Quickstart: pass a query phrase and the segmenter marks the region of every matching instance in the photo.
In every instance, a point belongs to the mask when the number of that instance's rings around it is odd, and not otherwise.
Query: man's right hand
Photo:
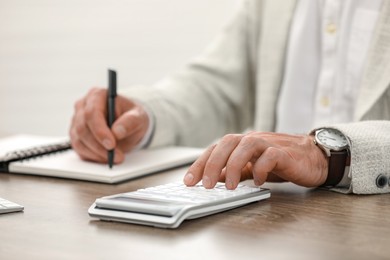
[[[115,159],[114,163],[121,163],[124,159],[124,154],[136,146],[143,138],[149,126],[149,117],[143,107],[131,100],[119,95],[117,96],[116,101],[115,115],[116,119],[110,130],[107,124],[107,90],[102,88],[94,88],[89,91],[87,95],[76,102],[75,109],[70,128],[70,137],[72,147],[82,159],[104,163],[107,163],[107,150],[115,149]]]

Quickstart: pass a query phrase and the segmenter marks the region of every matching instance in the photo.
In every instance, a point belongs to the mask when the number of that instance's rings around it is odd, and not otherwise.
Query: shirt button
[[[324,107],[328,107],[330,105],[330,101],[328,97],[324,96],[320,99],[320,104]]]
[[[326,31],[330,34],[334,34],[337,30],[337,26],[333,23],[329,23],[326,27]]]
[[[388,182],[388,178],[384,175],[380,174],[376,179],[376,186],[379,188],[384,188]]]

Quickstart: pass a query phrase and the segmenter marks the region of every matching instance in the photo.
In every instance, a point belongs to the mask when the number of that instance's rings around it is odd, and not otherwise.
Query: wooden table
[[[268,184],[264,186],[271,189],[272,195],[270,199],[211,216],[185,222],[177,229],[171,230],[127,224],[101,221],[88,217],[87,210],[97,197],[134,190],[181,179],[186,169],[182,168],[115,185],[103,184],[72,180],[0,173],[0,196],[25,206],[24,212],[0,215],[0,259],[236,259],[381,259],[390,259],[390,194],[365,196],[345,195],[318,189],[308,189],[289,184]]]

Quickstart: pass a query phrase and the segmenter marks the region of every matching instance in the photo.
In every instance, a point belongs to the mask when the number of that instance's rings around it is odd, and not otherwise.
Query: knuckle
[[[92,87],[89,91],[87,95],[88,96],[98,94],[103,91],[104,91],[103,89],[95,86],[96,87]]]
[[[77,100],[74,105],[74,110],[76,110],[76,111],[82,108],[84,103],[84,98]]]
[[[269,159],[277,159],[279,156],[279,150],[277,148],[273,147],[269,147],[263,152],[263,156]]]
[[[74,128],[74,131],[77,136],[81,136],[85,133],[86,129],[85,125],[81,124],[75,124],[73,130]]]
[[[86,118],[90,118],[93,117],[94,114],[96,110],[95,109],[93,105],[88,105],[90,106],[86,106],[84,110],[84,114]]]
[[[68,131],[69,136],[71,141],[75,140],[77,137],[76,133],[75,132],[75,127],[73,122],[72,124]]]
[[[247,150],[254,146],[256,143],[257,142],[260,140],[262,140],[258,137],[251,135],[247,135],[243,137],[240,142],[240,145],[242,148]]]
[[[253,130],[250,131],[246,133],[248,134],[245,135],[257,135],[262,132],[257,132]]]
[[[217,144],[218,143],[215,143],[211,145],[207,148],[206,153],[210,153],[216,148]]]
[[[230,143],[235,141],[239,139],[240,137],[241,139],[241,135],[235,134],[228,134],[226,135],[221,139],[221,143]]]

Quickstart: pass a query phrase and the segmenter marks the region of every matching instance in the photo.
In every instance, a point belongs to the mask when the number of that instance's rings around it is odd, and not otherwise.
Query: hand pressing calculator
[[[234,190],[227,190],[224,183],[219,183],[212,189],[206,189],[200,184],[193,187],[188,187],[183,184],[178,182],[142,189],[136,191],[104,197],[97,199],[93,205],[89,208],[88,212],[91,217],[95,217],[101,220],[112,221],[146,225],[164,228],[177,228],[184,220],[198,218],[245,205],[249,203],[266,199],[270,197],[270,190],[257,187],[252,187],[241,184]]]

